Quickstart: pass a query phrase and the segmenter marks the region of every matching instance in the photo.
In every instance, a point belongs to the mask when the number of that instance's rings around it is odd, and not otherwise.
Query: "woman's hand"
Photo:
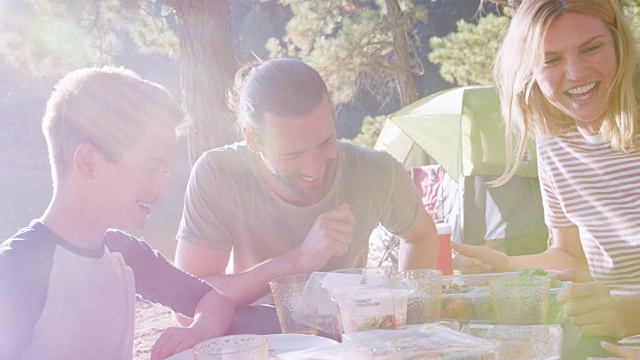
[[[602,283],[593,281],[590,276],[569,269],[556,276],[559,280],[570,281],[574,282],[565,286],[558,294],[558,300],[563,304],[563,308],[567,316],[569,316],[571,323],[580,329],[582,335],[587,336],[606,336],[618,339],[624,337],[624,331],[620,325],[622,322],[614,299],[607,288]]]
[[[631,347],[621,346],[606,342],[602,341],[601,344],[602,348],[610,353],[619,357],[626,360],[640,360],[640,349]]]
[[[454,264],[454,268],[458,269],[463,274],[471,274],[497,272],[504,272],[513,271],[510,266],[508,256],[502,252],[483,245],[468,245],[451,242],[452,249],[458,253],[453,260]]]

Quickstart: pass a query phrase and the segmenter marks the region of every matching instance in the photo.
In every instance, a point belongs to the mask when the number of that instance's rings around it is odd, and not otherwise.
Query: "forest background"
[[[191,164],[205,150],[240,139],[233,125],[234,116],[225,104],[225,95],[239,66],[252,60],[286,56],[301,58],[320,71],[327,83],[336,111],[338,137],[367,146],[372,146],[387,115],[420,98],[454,86],[491,83],[491,65],[501,30],[507,23],[512,6],[519,0],[136,0],[0,0],[0,170],[0,239],[6,239],[44,211],[50,198],[51,186],[45,145],[39,128],[47,98],[57,80],[67,72],[82,66],[111,65],[125,66],[168,88],[190,113],[194,126],[183,141],[170,178],[170,193],[155,208],[144,231],[137,234],[172,260],[175,249],[175,236],[182,209],[182,202]],[[639,0],[620,0],[636,29]]]

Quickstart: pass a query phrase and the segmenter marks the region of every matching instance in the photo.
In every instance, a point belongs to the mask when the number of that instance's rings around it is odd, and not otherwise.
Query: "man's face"
[[[267,183],[283,200],[298,206],[308,206],[318,203],[328,192],[334,180],[337,167],[338,148],[335,125],[329,101],[326,94],[318,107],[308,114],[292,118],[281,117],[269,113],[265,114],[263,132],[254,139],[252,147],[260,156],[264,169],[262,173]]]
[[[104,182],[102,187],[104,191],[102,195],[105,209],[109,209],[105,217],[111,220],[109,226],[135,230],[139,230],[143,228],[153,205],[168,191],[166,181],[170,164],[173,159],[177,141],[175,134],[171,129],[161,131],[149,131],[141,136],[137,144],[123,153],[116,163],[105,163],[101,168],[100,179]]]

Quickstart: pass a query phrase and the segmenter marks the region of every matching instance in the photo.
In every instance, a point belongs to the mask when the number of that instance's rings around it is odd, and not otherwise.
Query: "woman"
[[[567,288],[559,297],[565,304],[564,309],[584,335],[622,337],[640,332],[640,316],[633,309],[640,305],[640,297],[633,292],[640,289],[640,155],[638,149],[638,60],[630,29],[613,0],[526,0],[516,9],[496,60],[494,73],[507,129],[519,136],[515,157],[509,158],[506,173],[496,182],[501,185],[514,175],[524,158],[525,145],[529,138],[536,138],[539,166],[539,173],[545,211],[545,219],[552,232],[553,243],[548,250],[540,254],[511,257],[483,246],[477,247],[454,244],[454,249],[462,255],[458,261],[463,272],[511,271],[523,268],[572,269],[564,274],[563,280],[584,281]],[[507,147],[512,149],[511,136],[507,134]],[[628,291],[618,296],[620,290]]]

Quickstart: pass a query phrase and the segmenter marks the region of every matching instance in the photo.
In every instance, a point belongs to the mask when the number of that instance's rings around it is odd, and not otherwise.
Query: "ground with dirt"
[[[165,328],[172,326],[179,326],[174,318],[172,311],[165,307],[148,303],[139,300],[136,305],[136,322],[134,348],[134,360],[148,360],[150,356],[152,346]]]

